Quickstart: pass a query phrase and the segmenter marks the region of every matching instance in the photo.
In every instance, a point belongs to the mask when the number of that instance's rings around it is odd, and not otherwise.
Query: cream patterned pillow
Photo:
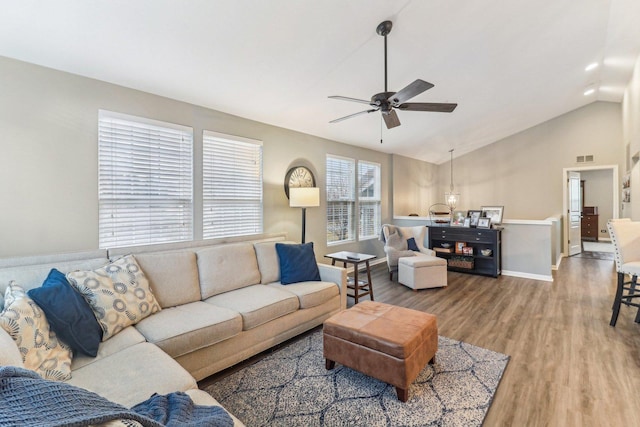
[[[147,279],[132,255],[128,255],[94,271],[75,271],[67,274],[67,278],[72,286],[77,289],[91,307],[103,331],[102,341],[105,341],[125,328],[138,322],[151,314],[161,310],[151,290]]]
[[[5,292],[5,306],[0,316],[0,327],[6,330],[16,343],[22,356],[25,368],[35,371],[44,378],[59,381],[71,379],[71,371],[72,351],[67,345],[57,339],[55,332],[51,330],[45,314],[39,306],[26,294],[22,288],[11,281]]]

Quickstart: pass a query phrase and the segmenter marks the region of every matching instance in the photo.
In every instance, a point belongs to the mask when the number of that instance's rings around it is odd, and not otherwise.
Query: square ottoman
[[[400,257],[398,263],[398,282],[414,290],[438,287],[447,287],[447,262],[445,259],[428,255],[420,255],[412,257]]]
[[[422,312],[377,302],[365,301],[332,316],[323,323],[323,349],[327,369],[333,369],[336,362],[370,376],[395,386],[399,401],[406,402],[410,385],[416,378],[427,363],[435,363],[438,340],[437,323],[436,316]]]

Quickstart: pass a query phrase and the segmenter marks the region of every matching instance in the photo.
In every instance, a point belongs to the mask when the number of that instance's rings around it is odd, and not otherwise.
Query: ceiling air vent
[[[586,155],[585,158],[585,162],[593,162],[594,160],[594,156],[592,155]]]
[[[576,162],[579,163],[584,163],[585,159],[585,156],[577,156],[576,158]]]

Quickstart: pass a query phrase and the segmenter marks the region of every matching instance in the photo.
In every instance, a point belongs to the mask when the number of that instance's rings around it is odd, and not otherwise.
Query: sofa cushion
[[[220,245],[196,251],[202,299],[233,290],[260,283],[260,274],[253,245],[249,243]]]
[[[155,297],[162,308],[171,307],[201,300],[197,265],[195,252],[185,250],[181,251],[136,254],[135,258],[148,280]]]
[[[259,242],[254,244],[254,247],[259,268],[261,276],[261,283],[266,284],[276,282],[280,280],[280,268],[278,254],[275,247],[276,243],[295,243],[288,241],[283,241],[279,242],[272,241],[268,242]]]
[[[139,332],[133,326],[129,326],[106,341],[101,342],[99,346],[98,352],[96,357],[92,357],[81,355],[74,356],[71,367],[73,371],[87,365],[98,362],[104,358],[108,357],[124,349],[146,341],[144,336]]]
[[[320,281],[320,275],[315,258],[313,247],[313,242],[302,244],[288,244],[276,243],[276,250],[278,254],[280,269],[280,283],[284,285],[300,282],[309,281]]]
[[[150,343],[143,342],[124,349],[100,360],[100,363],[91,363],[73,371],[73,377],[67,382],[94,392],[114,402],[130,407],[147,399],[154,393],[165,394],[177,391],[185,391],[197,387],[196,383],[192,376],[173,359],[156,346]]]
[[[227,308],[215,306],[199,301],[166,309],[147,318],[138,323],[136,327],[146,338],[150,342],[155,344],[174,358],[214,344],[234,336],[242,332],[242,318],[240,314]]]
[[[103,342],[125,328],[136,323],[151,314],[161,310],[149,286],[149,282],[133,256],[129,255],[114,261],[101,268],[91,271],[76,271],[68,273],[67,278],[71,284],[85,299],[91,307],[103,331]]]
[[[339,294],[339,289],[336,283],[319,281],[306,281],[308,282],[303,282],[286,285],[283,285],[279,283],[272,283],[267,286],[269,286],[295,294],[299,300],[300,308],[304,309],[314,307],[322,304]]]
[[[52,269],[41,287],[29,290],[28,294],[39,306],[44,311],[51,328],[63,342],[70,346],[75,354],[82,353],[93,357],[97,355],[98,347],[102,337],[102,330],[95,317],[90,307],[81,295],[71,287],[64,274],[56,269]]]
[[[6,289],[4,310],[0,314],[0,325],[11,337],[19,349],[25,368],[35,371],[44,378],[58,381],[68,379],[71,375],[71,367],[72,351],[67,345],[57,339],[56,334],[51,329],[43,311],[21,288],[12,281]]]
[[[205,300],[206,303],[212,304],[218,307],[225,307],[240,313],[243,319],[243,330],[248,330],[295,311],[299,308],[298,298],[294,294],[273,287],[262,285],[253,285],[214,296]]]
[[[5,328],[0,327],[0,366],[9,366],[24,367],[21,355],[15,341],[11,337],[4,329]]]

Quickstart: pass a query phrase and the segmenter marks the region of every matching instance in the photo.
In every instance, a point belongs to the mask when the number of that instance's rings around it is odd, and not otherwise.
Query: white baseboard
[[[560,256],[556,262],[556,264],[554,265],[552,265],[552,270],[553,270],[557,271],[559,268],[563,258],[563,256]]]
[[[536,274],[521,272],[514,271],[502,270],[502,275],[507,276],[524,278],[536,280],[549,282],[553,282],[553,275],[544,275]]]

